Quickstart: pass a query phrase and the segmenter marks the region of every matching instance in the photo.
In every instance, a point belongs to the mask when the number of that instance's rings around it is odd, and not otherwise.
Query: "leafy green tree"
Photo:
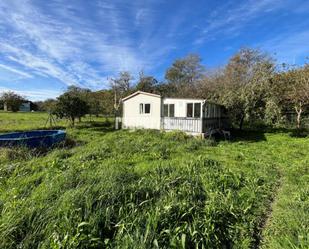
[[[106,89],[108,90],[101,90],[94,93],[94,97],[98,100],[99,100],[99,104],[100,112],[101,113],[104,115],[110,115],[114,114],[114,94],[112,90],[110,89]]]
[[[139,75],[139,79],[135,88],[138,90],[146,92],[155,92],[158,81],[152,76],[146,76],[142,71]]]
[[[7,91],[2,93],[0,98],[3,103],[4,107],[6,105],[8,110],[11,110],[12,112],[16,112],[19,110],[20,106],[25,100],[23,97],[11,91]]]
[[[66,118],[70,120],[73,126],[74,126],[76,118],[80,118],[87,114],[89,110],[89,107],[86,101],[77,96],[71,95],[68,91],[57,98],[57,103],[54,111],[57,116],[61,118]]]
[[[301,128],[301,122],[303,114],[309,107],[309,65],[305,65],[304,67],[298,68],[289,68],[282,72],[278,72],[275,76],[273,80],[272,98],[276,100],[276,104],[281,111],[282,112],[291,108],[295,110],[296,116],[296,124],[297,128]]]
[[[89,106],[89,113],[90,115],[94,115],[98,117],[100,113],[103,113],[100,103],[100,100],[93,97],[92,96],[88,102]]]
[[[90,115],[94,115],[98,116],[100,114],[98,113],[103,113],[103,111],[100,98],[97,98],[97,94],[89,89],[75,86],[69,86],[67,92],[69,94],[72,96],[75,96],[81,99],[86,102],[89,107],[89,111],[88,109]],[[80,116],[79,121],[81,118]]]
[[[263,119],[266,102],[266,98],[268,93],[269,81],[274,72],[275,67],[271,58],[267,54],[260,52],[262,51],[247,48],[243,48],[231,58],[224,70],[221,81],[222,81],[222,85],[219,90],[219,101],[228,108],[230,114],[234,122],[238,123],[239,129],[242,129],[245,120],[252,122],[259,119]]]
[[[82,99],[87,102],[90,97],[92,92],[91,90],[87,88],[82,88],[77,86],[71,85],[73,86],[69,86],[66,92],[70,94],[72,96],[76,96]]]
[[[305,67],[298,70],[296,72],[292,71],[291,74],[296,73],[294,80],[292,80],[288,87],[287,95],[288,101],[290,101],[294,108],[297,115],[297,128],[300,128],[302,115],[304,111],[309,105],[309,65],[306,65]]]
[[[185,57],[180,59],[175,60],[175,61],[170,68],[168,68],[165,74],[165,78],[168,84],[172,85],[176,90],[175,95],[184,97],[187,96],[192,96],[195,92],[196,88],[196,84],[203,78],[205,72],[205,68],[201,63],[201,59],[198,55],[194,54],[190,54]]]
[[[154,92],[164,97],[168,97],[175,96],[175,94],[177,90],[175,86],[171,84],[165,83],[160,83],[155,86],[155,88]]]
[[[38,111],[51,112],[52,114],[54,110],[56,105],[57,101],[58,100],[50,98],[48,99],[47,99],[43,101],[37,101],[36,104],[38,107]]]

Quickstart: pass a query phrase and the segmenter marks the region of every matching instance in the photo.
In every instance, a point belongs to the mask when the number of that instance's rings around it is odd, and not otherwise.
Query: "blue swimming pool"
[[[31,148],[42,147],[50,147],[60,142],[65,140],[66,134],[66,132],[62,130],[32,130],[34,131],[18,132],[2,134],[0,136],[0,146],[26,146]]]

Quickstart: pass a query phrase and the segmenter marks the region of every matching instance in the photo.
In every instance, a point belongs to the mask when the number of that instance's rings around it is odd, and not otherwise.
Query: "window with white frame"
[[[151,108],[151,104],[147,103],[140,103],[139,108],[140,115],[141,114],[150,114]]]
[[[173,104],[164,104],[163,109],[163,116],[166,117],[175,117],[175,105]]]
[[[200,118],[201,116],[201,103],[195,103],[194,106],[194,118]]]
[[[201,103],[187,103],[187,117],[201,118],[199,117],[201,117]]]

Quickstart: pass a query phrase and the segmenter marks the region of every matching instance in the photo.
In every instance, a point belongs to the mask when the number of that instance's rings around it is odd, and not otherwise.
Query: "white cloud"
[[[18,75],[19,76],[21,76],[21,78],[32,78],[32,75],[23,71],[17,69],[3,64],[0,64],[0,68],[1,68],[14,73]]]
[[[136,75],[140,70],[149,70],[159,65],[159,56],[163,55],[157,50],[167,52],[171,46],[163,46],[158,49],[158,42],[161,38],[156,36],[156,43],[153,41],[149,42],[152,37],[148,36],[148,32],[142,33],[140,41],[130,34],[132,25],[141,25],[148,23],[148,29],[153,28],[151,18],[155,18],[151,9],[144,1],[123,4],[106,1],[92,2],[96,9],[95,18],[83,18],[79,12],[83,12],[83,6],[74,3],[74,7],[68,4],[64,5],[59,1],[52,1],[46,4],[54,11],[48,13],[31,1],[24,0],[0,1],[0,22],[6,25],[4,30],[0,29],[0,48],[5,59],[29,69],[35,74],[55,78],[67,85],[71,84],[94,88],[103,85],[107,76],[114,75],[119,71],[126,70]],[[141,41],[150,44],[143,48],[139,47]],[[127,10],[132,11],[132,16],[128,15]]]
[[[0,49],[5,52],[9,54],[8,58],[12,61],[24,66],[25,67],[32,70],[44,75],[50,76],[60,80],[67,85],[80,85],[76,79],[69,74],[60,67],[54,62],[50,59],[40,57],[34,55],[23,49],[18,48],[7,44],[0,44]]]
[[[260,16],[279,9],[284,7],[284,6],[288,0],[249,0],[244,3],[239,1],[235,6],[235,1],[230,1],[216,9],[212,11],[207,20],[206,24],[201,33],[193,43],[197,45],[202,43],[206,40],[211,40],[215,39],[219,35],[228,35],[229,37],[237,35],[239,30],[245,26],[251,21]]]
[[[309,37],[309,30],[306,31],[298,32],[281,35],[279,35],[271,39],[255,45],[256,46],[273,54],[277,59],[279,63],[283,63],[294,64],[298,62],[298,61],[302,64],[309,56],[309,49],[308,45]]]
[[[62,91],[44,90],[31,90],[33,91],[27,90],[20,90],[13,88],[0,87],[0,96],[2,92],[12,91],[22,96],[27,99],[34,101],[44,100],[48,98],[55,98],[62,94]]]

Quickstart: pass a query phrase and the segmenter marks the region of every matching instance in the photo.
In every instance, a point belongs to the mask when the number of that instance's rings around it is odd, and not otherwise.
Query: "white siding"
[[[163,100],[163,104],[175,104],[175,117],[186,117],[187,111],[187,103],[201,103],[202,106],[203,100],[195,99],[182,99],[170,98],[166,98],[164,99]]]
[[[161,97],[152,96],[140,93],[128,99],[123,102],[123,117],[122,124],[124,128],[135,128],[156,129],[160,129],[161,119],[160,121],[161,113]],[[150,110],[150,114],[140,114],[140,104],[151,104]]]
[[[204,132],[210,128],[215,128],[220,126],[220,120],[218,119],[221,115],[222,110],[220,106],[206,102],[202,99],[165,98],[163,99],[158,95],[141,92],[136,92],[123,100],[123,117],[122,122],[123,128],[127,128],[132,129],[137,128],[154,129],[177,130],[181,130],[191,134],[198,134]],[[174,104],[174,116],[163,117],[164,104]],[[140,104],[150,104],[150,113],[140,113]],[[194,117],[194,113],[195,103],[201,103],[201,113],[199,117]],[[193,117],[187,117],[187,103],[193,103]],[[171,113],[170,108],[168,113]]]
[[[187,104],[190,103],[200,103],[202,108],[202,105],[204,101],[205,100],[197,99],[167,98],[163,99],[163,105],[166,104],[174,104],[174,117],[164,117],[162,122],[164,130],[179,130],[191,133],[193,134],[202,132],[202,110],[201,108],[201,112],[200,117],[187,117]]]

